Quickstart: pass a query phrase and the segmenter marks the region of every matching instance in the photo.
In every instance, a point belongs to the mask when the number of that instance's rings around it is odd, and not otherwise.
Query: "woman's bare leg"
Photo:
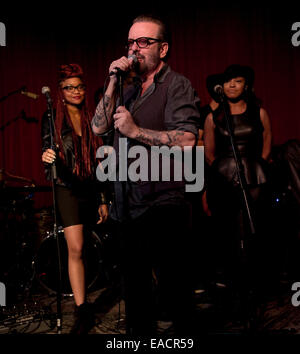
[[[85,302],[85,272],[83,258],[83,245],[84,241],[83,230],[83,225],[73,225],[68,227],[64,228],[64,234],[67,242],[68,248],[68,261],[69,277],[74,297],[75,304],[78,306]]]

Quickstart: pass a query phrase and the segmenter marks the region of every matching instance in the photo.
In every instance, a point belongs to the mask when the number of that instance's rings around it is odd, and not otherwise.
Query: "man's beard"
[[[140,55],[137,57],[143,59],[143,60],[142,64],[140,61],[135,67],[135,70],[138,75],[141,76],[142,76],[156,69],[159,64],[159,61],[156,56],[152,56],[148,57],[148,60],[147,64],[145,61],[145,57]]]

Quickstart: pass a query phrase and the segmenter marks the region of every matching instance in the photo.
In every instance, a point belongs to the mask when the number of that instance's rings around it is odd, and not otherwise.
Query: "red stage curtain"
[[[0,19],[6,25],[6,47],[0,47],[0,98],[26,84],[28,91],[41,95],[37,101],[19,94],[12,95],[0,103],[0,139],[1,143],[0,160],[0,167],[13,174],[33,179],[38,185],[46,184],[41,158],[40,124],[42,115],[46,108],[46,103],[40,92],[43,86],[50,86],[52,97],[55,97],[57,67],[63,63],[79,63],[84,69],[89,92],[89,100],[93,105],[95,89],[103,85],[110,61],[126,54],[124,46],[130,22],[135,15],[141,12],[151,12],[152,8],[138,8],[134,12],[121,8],[117,14],[102,9],[99,4],[99,8],[90,8],[80,12],[54,14],[42,19],[24,13],[20,19],[14,14]],[[172,30],[173,45],[170,60],[172,68],[188,77],[197,91],[204,105],[210,100],[204,83],[207,75],[223,71],[229,64],[236,63],[253,66],[256,74],[255,90],[269,114],[272,122],[274,144],[280,144],[292,138],[300,138],[300,122],[298,118],[300,70],[300,48],[292,45],[292,24],[297,21],[291,9],[262,6],[245,5],[241,7],[220,7],[216,5],[194,6],[186,4],[176,8],[155,12],[167,18]],[[51,202],[48,194],[40,193],[37,206]]]

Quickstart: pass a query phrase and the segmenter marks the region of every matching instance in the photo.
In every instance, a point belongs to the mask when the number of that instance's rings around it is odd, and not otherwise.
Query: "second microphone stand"
[[[236,167],[237,176],[242,196],[243,208],[245,212],[248,223],[250,233],[252,240],[256,234],[256,230],[254,224],[251,209],[249,203],[247,189],[247,184],[241,158],[238,152],[235,141],[231,121],[230,123],[228,108],[225,101],[224,92],[219,95],[223,111],[227,130],[230,138],[230,142]],[[248,262],[247,255],[245,249],[245,242],[242,231],[241,233],[240,231],[239,240],[240,243],[239,248],[241,252],[243,270],[246,274],[244,276],[249,273],[246,270],[245,266]],[[247,320],[244,324],[244,329],[249,329],[252,324],[249,317],[252,308],[251,297],[249,293],[249,288],[246,295],[247,299],[242,299],[246,302]]]
[[[237,152],[237,150],[232,129],[228,115],[228,112],[226,108],[225,102],[224,95],[220,95],[221,104],[223,108],[224,116],[227,130],[229,134],[231,146],[236,166],[237,175],[243,198],[245,211],[247,216],[250,232],[253,237],[256,233],[249,203],[248,198],[246,187],[246,180],[242,163],[239,155]],[[244,241],[245,240],[241,239],[240,246],[241,249],[244,249]]]

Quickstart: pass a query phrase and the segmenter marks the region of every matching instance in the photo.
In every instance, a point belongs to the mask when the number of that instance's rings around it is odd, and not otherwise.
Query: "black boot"
[[[70,333],[71,334],[88,334],[89,330],[94,327],[95,323],[94,313],[93,313],[92,309],[92,305],[86,302],[85,302],[79,306],[75,306],[74,317],[75,317],[75,321]]]

